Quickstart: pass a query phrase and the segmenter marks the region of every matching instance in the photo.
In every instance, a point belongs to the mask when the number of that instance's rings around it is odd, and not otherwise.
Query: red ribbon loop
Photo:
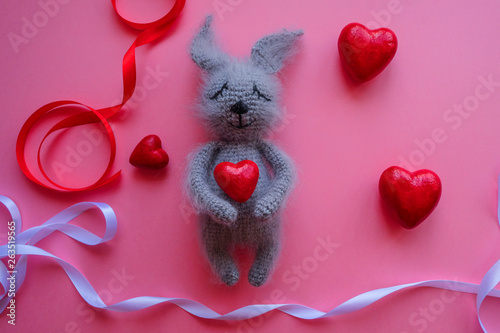
[[[46,188],[64,191],[80,191],[94,189],[112,181],[120,175],[121,170],[108,177],[116,156],[116,144],[114,135],[109,123],[108,119],[119,112],[134,93],[136,84],[136,71],[135,52],[136,48],[149,43],[161,37],[170,27],[182,10],[185,4],[185,0],[176,0],[171,10],[163,17],[153,22],[147,23],[138,23],[127,20],[117,11],[116,0],[110,0],[119,17],[131,27],[142,31],[135,40],[124,56],[122,65],[123,77],[123,96],[121,104],[96,110],[82,103],[67,100],[57,101],[44,105],[32,114],[23,125],[17,139],[16,148],[17,161],[23,173],[32,181]],[[41,163],[41,150],[44,142],[52,133],[64,129],[98,122],[102,123],[106,131],[110,145],[110,155],[107,167],[99,179],[92,184],[84,187],[72,188],[58,184],[47,175]],[[45,179],[45,183],[35,177],[28,166],[25,157],[26,141],[31,130],[40,119],[55,109],[73,111],[78,110],[78,112],[58,122],[47,132],[41,141],[38,149],[37,158],[38,169]],[[82,106],[90,111],[81,111]]]

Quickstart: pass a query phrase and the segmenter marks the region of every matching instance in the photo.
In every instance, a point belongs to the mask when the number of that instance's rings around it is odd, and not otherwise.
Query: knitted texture
[[[230,57],[220,50],[215,43],[210,25],[212,20],[210,15],[191,43],[191,59],[205,72],[199,107],[200,111],[215,139],[204,146],[196,153],[190,164],[187,184],[192,201],[197,209],[201,226],[201,235],[209,261],[214,271],[225,284],[233,286],[239,279],[239,271],[231,253],[234,247],[241,244],[255,249],[255,259],[248,275],[249,282],[255,286],[261,286],[269,276],[280,250],[280,229],[281,221],[279,212],[293,184],[294,175],[291,162],[287,156],[271,143],[263,139],[274,123],[282,114],[279,104],[280,81],[274,75],[282,68],[286,60],[292,55],[295,42],[302,33],[301,31],[290,32],[285,30],[262,38],[254,46],[249,59],[238,60]],[[215,167],[222,162],[238,163],[243,160],[253,160],[260,170],[256,189],[248,201],[241,203],[232,200],[217,184],[213,175]]]

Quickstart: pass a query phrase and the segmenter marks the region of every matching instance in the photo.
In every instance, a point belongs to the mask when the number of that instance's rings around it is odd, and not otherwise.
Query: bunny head
[[[281,85],[275,75],[283,66],[285,62],[293,53],[293,46],[303,31],[290,32],[285,30],[262,38],[254,45],[249,59],[241,60],[232,58],[220,50],[214,42],[213,33],[210,27],[212,17],[208,16],[202,28],[194,38],[191,47],[191,58],[205,73],[200,102],[202,115],[208,123],[210,130],[221,140],[240,142],[254,140],[264,136],[281,114],[278,98]]]

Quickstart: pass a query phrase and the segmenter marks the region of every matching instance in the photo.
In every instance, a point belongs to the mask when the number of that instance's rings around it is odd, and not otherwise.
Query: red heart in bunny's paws
[[[341,32],[338,41],[338,48],[341,60],[344,66],[352,77],[362,82],[370,80],[379,74],[390,62],[396,53],[397,47],[397,38],[393,31],[386,28],[371,30],[358,23],[350,23]]]
[[[257,164],[250,160],[245,160],[235,164],[228,162],[223,162],[217,165],[214,170],[214,177],[217,183],[226,194],[234,200],[241,203],[245,202],[250,198],[254,191],[258,182],[259,172]]]
[[[129,161],[132,165],[140,168],[153,169],[159,169],[163,168],[168,164],[169,160],[167,153],[163,150],[161,145],[161,141],[159,137],[155,135],[148,135],[141,140],[135,148],[132,153],[130,157]]]
[[[442,189],[441,182],[438,176],[432,171],[423,169],[411,172],[399,167],[393,166],[384,171],[381,176],[379,182],[379,191],[382,198],[389,208],[398,216],[400,224],[405,228],[410,229],[416,227],[430,215],[438,203],[441,195]]]

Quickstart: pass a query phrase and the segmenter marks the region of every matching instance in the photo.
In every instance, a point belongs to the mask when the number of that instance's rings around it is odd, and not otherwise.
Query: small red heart
[[[341,32],[338,41],[338,48],[341,60],[344,66],[351,76],[363,82],[370,80],[382,72],[384,68],[388,65],[396,53],[397,47],[397,38],[393,31],[386,28],[371,30],[358,23],[349,23]]]
[[[236,164],[225,162],[219,163],[214,170],[214,177],[216,182],[225,193],[234,200],[241,203],[245,202],[250,198],[254,191],[258,182],[259,172],[257,164],[250,160],[244,160]]]
[[[161,142],[160,138],[156,135],[148,135],[141,140],[137,145],[133,151],[130,157],[129,161],[132,165],[140,168],[153,169],[160,169],[165,167],[169,163],[169,158],[166,152],[162,149]]]
[[[408,229],[414,228],[426,219],[432,212],[438,204],[442,190],[441,182],[438,176],[432,171],[424,169],[411,172],[396,166],[392,166],[385,170],[382,174],[379,181],[379,191],[382,198],[387,205],[399,218],[399,223],[404,227]]]

